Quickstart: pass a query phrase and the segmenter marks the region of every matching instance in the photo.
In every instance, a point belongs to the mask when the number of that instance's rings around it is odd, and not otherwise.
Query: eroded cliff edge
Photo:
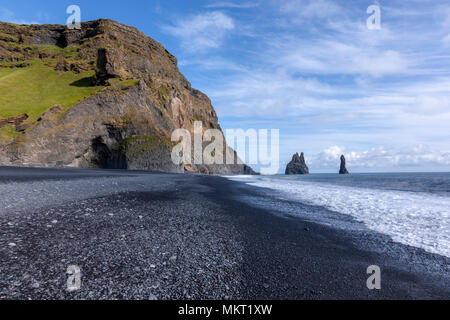
[[[87,168],[112,168],[153,170],[171,172],[232,173],[254,173],[249,167],[241,164],[231,165],[173,165],[170,156],[173,143],[169,140],[174,129],[183,128],[193,132],[194,121],[201,121],[205,129],[220,129],[217,116],[208,97],[200,91],[194,89],[178,69],[176,59],[161,44],[134,28],[108,19],[82,23],[82,30],[69,30],[63,25],[42,25],[22,26],[0,22],[0,69],[15,70],[0,76],[0,86],[8,85],[2,79],[17,74],[16,70],[45,70],[49,68],[58,75],[87,75],[70,84],[71,88],[78,87],[92,89],[89,94],[72,105],[68,102],[62,105],[48,105],[41,116],[31,116],[18,126],[9,128],[10,135],[3,135],[0,144],[0,165],[53,167],[68,166]],[[8,107],[7,103],[0,107],[9,116]],[[236,153],[226,145],[224,152]],[[22,90],[18,95],[28,95],[27,90]]]

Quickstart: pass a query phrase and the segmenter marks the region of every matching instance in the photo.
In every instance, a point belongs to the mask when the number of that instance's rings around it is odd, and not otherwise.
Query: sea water
[[[370,229],[390,236],[393,241],[421,248],[429,252],[450,257],[450,173],[371,173],[346,175],[330,174],[318,174],[290,176],[238,176],[231,179],[245,182],[250,185],[263,188],[277,198],[325,208],[329,215],[335,213],[335,220],[344,215],[352,217]],[[315,220],[329,224],[332,220],[317,216]],[[296,214],[296,210],[290,210],[291,214]]]

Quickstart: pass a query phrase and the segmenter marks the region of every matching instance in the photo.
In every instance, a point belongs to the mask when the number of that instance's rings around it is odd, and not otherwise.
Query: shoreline
[[[321,299],[450,299],[448,258],[428,253],[420,249],[394,243],[386,236],[370,232],[349,234],[348,232],[270,210],[255,207],[242,201],[247,196],[262,197],[260,190],[219,176],[184,175],[114,171],[106,180],[91,171],[92,176],[80,179],[69,177],[53,180],[22,180],[19,184],[35,187],[41,183],[61,184],[59,190],[49,190],[42,205],[27,203],[17,210],[14,206],[0,214],[0,253],[3,257],[0,267],[5,275],[0,281],[0,299],[6,299],[225,299],[274,299],[278,300]],[[66,270],[69,264],[79,265],[82,273],[82,285],[79,291],[68,293],[65,287],[67,279]],[[370,291],[366,286],[368,265],[380,265],[382,272],[382,289]],[[80,198],[70,201],[62,193],[78,189]],[[103,193],[96,191],[102,184],[111,189]],[[4,177],[4,172],[21,168],[0,169],[0,177]],[[76,169],[70,172],[80,174],[86,171]],[[105,184],[104,180],[118,184]],[[14,241],[16,247],[7,246]]]
[[[446,285],[450,280],[450,259],[444,256],[427,252],[423,249],[409,246],[392,241],[389,236],[368,229],[362,224],[364,231],[344,230],[306,219],[298,215],[294,216],[279,210],[265,210],[248,202],[241,204],[248,209],[241,211],[246,213],[248,222],[242,225],[247,227],[256,214],[260,217],[257,228],[245,228],[254,235],[249,240],[251,251],[256,247],[252,244],[259,243],[255,238],[261,240],[261,255],[267,254],[266,262],[270,260],[267,250],[281,256],[280,260],[294,259],[300,261],[297,273],[307,283],[319,288],[326,282],[325,288],[317,294],[316,290],[304,297],[308,299],[449,299],[450,291]],[[366,268],[370,265],[380,265],[382,272],[382,290],[369,291],[366,286]],[[241,186],[229,185],[233,190],[239,189],[239,193],[234,199],[247,196],[259,198],[268,196],[260,187],[247,186],[244,182],[236,182]],[[304,205],[288,200],[280,200],[275,197],[268,201],[290,202],[293,206],[314,208],[319,211],[325,208]],[[284,281],[295,283],[303,282],[286,272]],[[298,294],[293,287],[287,299],[298,299]],[[271,242],[265,241],[264,231],[271,235]],[[286,290],[283,296],[271,296],[275,299],[286,299]],[[345,219],[354,219],[343,214],[338,214]],[[227,202],[230,197],[226,196],[222,201]],[[256,261],[261,260],[260,256],[255,258]],[[306,264],[305,270],[299,270]],[[261,275],[266,272],[262,268]],[[289,257],[290,253],[296,257]],[[257,298],[265,299],[258,295]],[[272,250],[267,249],[272,246]],[[326,278],[322,279],[323,274]]]

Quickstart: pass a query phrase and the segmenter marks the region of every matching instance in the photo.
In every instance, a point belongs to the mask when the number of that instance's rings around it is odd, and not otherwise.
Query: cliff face
[[[208,97],[199,91],[192,88],[190,84],[178,70],[176,58],[154,40],[135,29],[110,20],[99,20],[82,23],[82,30],[70,30],[60,25],[44,25],[22,26],[0,22],[0,68],[31,70],[37,65],[62,77],[66,75],[89,75],[70,84],[71,88],[91,90],[92,94],[87,95],[72,105],[54,106],[60,102],[55,98],[54,105],[48,105],[41,116],[31,117],[15,129],[10,139],[4,138],[0,143],[0,165],[35,166],[69,166],[89,168],[115,168],[144,169],[177,172],[189,171],[207,173],[253,173],[246,165],[173,165],[170,156],[173,144],[170,140],[173,130],[183,128],[193,132],[194,121],[201,121],[204,129],[220,129],[217,116]],[[235,152],[226,146],[224,152]],[[19,94],[27,95],[28,91],[24,89]],[[0,90],[2,77],[0,72]],[[34,112],[25,110],[25,114]],[[5,117],[10,122],[15,120]]]

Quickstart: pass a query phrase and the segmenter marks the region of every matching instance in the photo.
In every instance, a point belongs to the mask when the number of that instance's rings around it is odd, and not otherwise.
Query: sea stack
[[[286,175],[304,175],[309,174],[309,169],[306,164],[304,157],[304,153],[300,153],[302,154],[300,156],[297,152],[293,157],[291,162],[287,165],[286,171]]]
[[[339,174],[349,174],[348,170],[346,168],[346,161],[344,155],[342,155],[341,158],[341,162]]]

